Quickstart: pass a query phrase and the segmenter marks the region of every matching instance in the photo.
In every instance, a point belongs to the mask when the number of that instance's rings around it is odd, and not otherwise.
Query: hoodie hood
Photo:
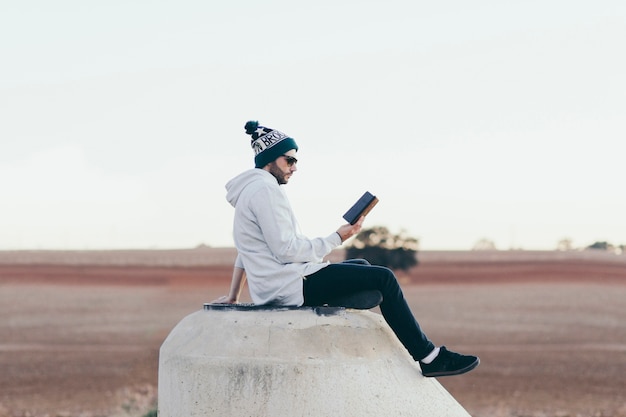
[[[226,188],[227,192],[226,199],[234,208],[236,206],[240,196],[244,189],[251,184],[259,181],[263,182],[268,181],[272,181],[276,182],[276,179],[268,172],[262,169],[254,168],[241,173],[226,183]]]

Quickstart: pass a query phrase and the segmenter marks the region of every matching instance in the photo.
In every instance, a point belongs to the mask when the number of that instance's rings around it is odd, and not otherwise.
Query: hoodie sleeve
[[[235,260],[234,267],[242,269],[245,269],[243,262],[238,252]]]
[[[341,239],[337,233],[333,233],[326,237],[310,239],[296,233],[296,222],[290,205],[286,197],[278,187],[261,187],[254,199],[253,210],[266,243],[275,258],[282,263],[321,262],[328,253],[341,244]]]

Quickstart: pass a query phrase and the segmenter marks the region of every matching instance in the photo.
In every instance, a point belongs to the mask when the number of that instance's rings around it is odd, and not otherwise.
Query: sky
[[[469,250],[481,239],[491,240],[498,249],[552,250],[565,238],[577,248],[601,241],[626,245],[626,204],[624,158],[626,147],[626,3],[620,0],[462,1],[370,0],[260,1],[28,0],[0,4],[0,249],[140,249],[232,246],[233,209],[225,200],[225,182],[253,165],[253,153],[243,127],[248,119],[290,135],[299,144],[298,170],[285,188],[305,236],[328,236],[343,223],[341,216],[365,190],[377,195],[381,201],[366,219],[365,227],[381,226],[419,238],[421,250]]]

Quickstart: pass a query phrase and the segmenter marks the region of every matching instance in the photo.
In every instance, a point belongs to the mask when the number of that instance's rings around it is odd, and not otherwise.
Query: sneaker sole
[[[472,370],[477,367],[480,363],[480,359],[478,357],[475,361],[466,367],[458,370],[427,373],[421,373],[425,377],[433,377],[450,376],[463,374],[468,372]]]

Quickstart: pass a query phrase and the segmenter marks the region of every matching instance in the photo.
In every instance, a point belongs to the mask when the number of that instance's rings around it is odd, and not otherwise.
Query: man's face
[[[287,184],[289,179],[292,175],[297,169],[297,160],[295,157],[296,153],[295,149],[292,149],[276,159],[276,160],[268,164],[268,170],[277,180],[279,184]]]

